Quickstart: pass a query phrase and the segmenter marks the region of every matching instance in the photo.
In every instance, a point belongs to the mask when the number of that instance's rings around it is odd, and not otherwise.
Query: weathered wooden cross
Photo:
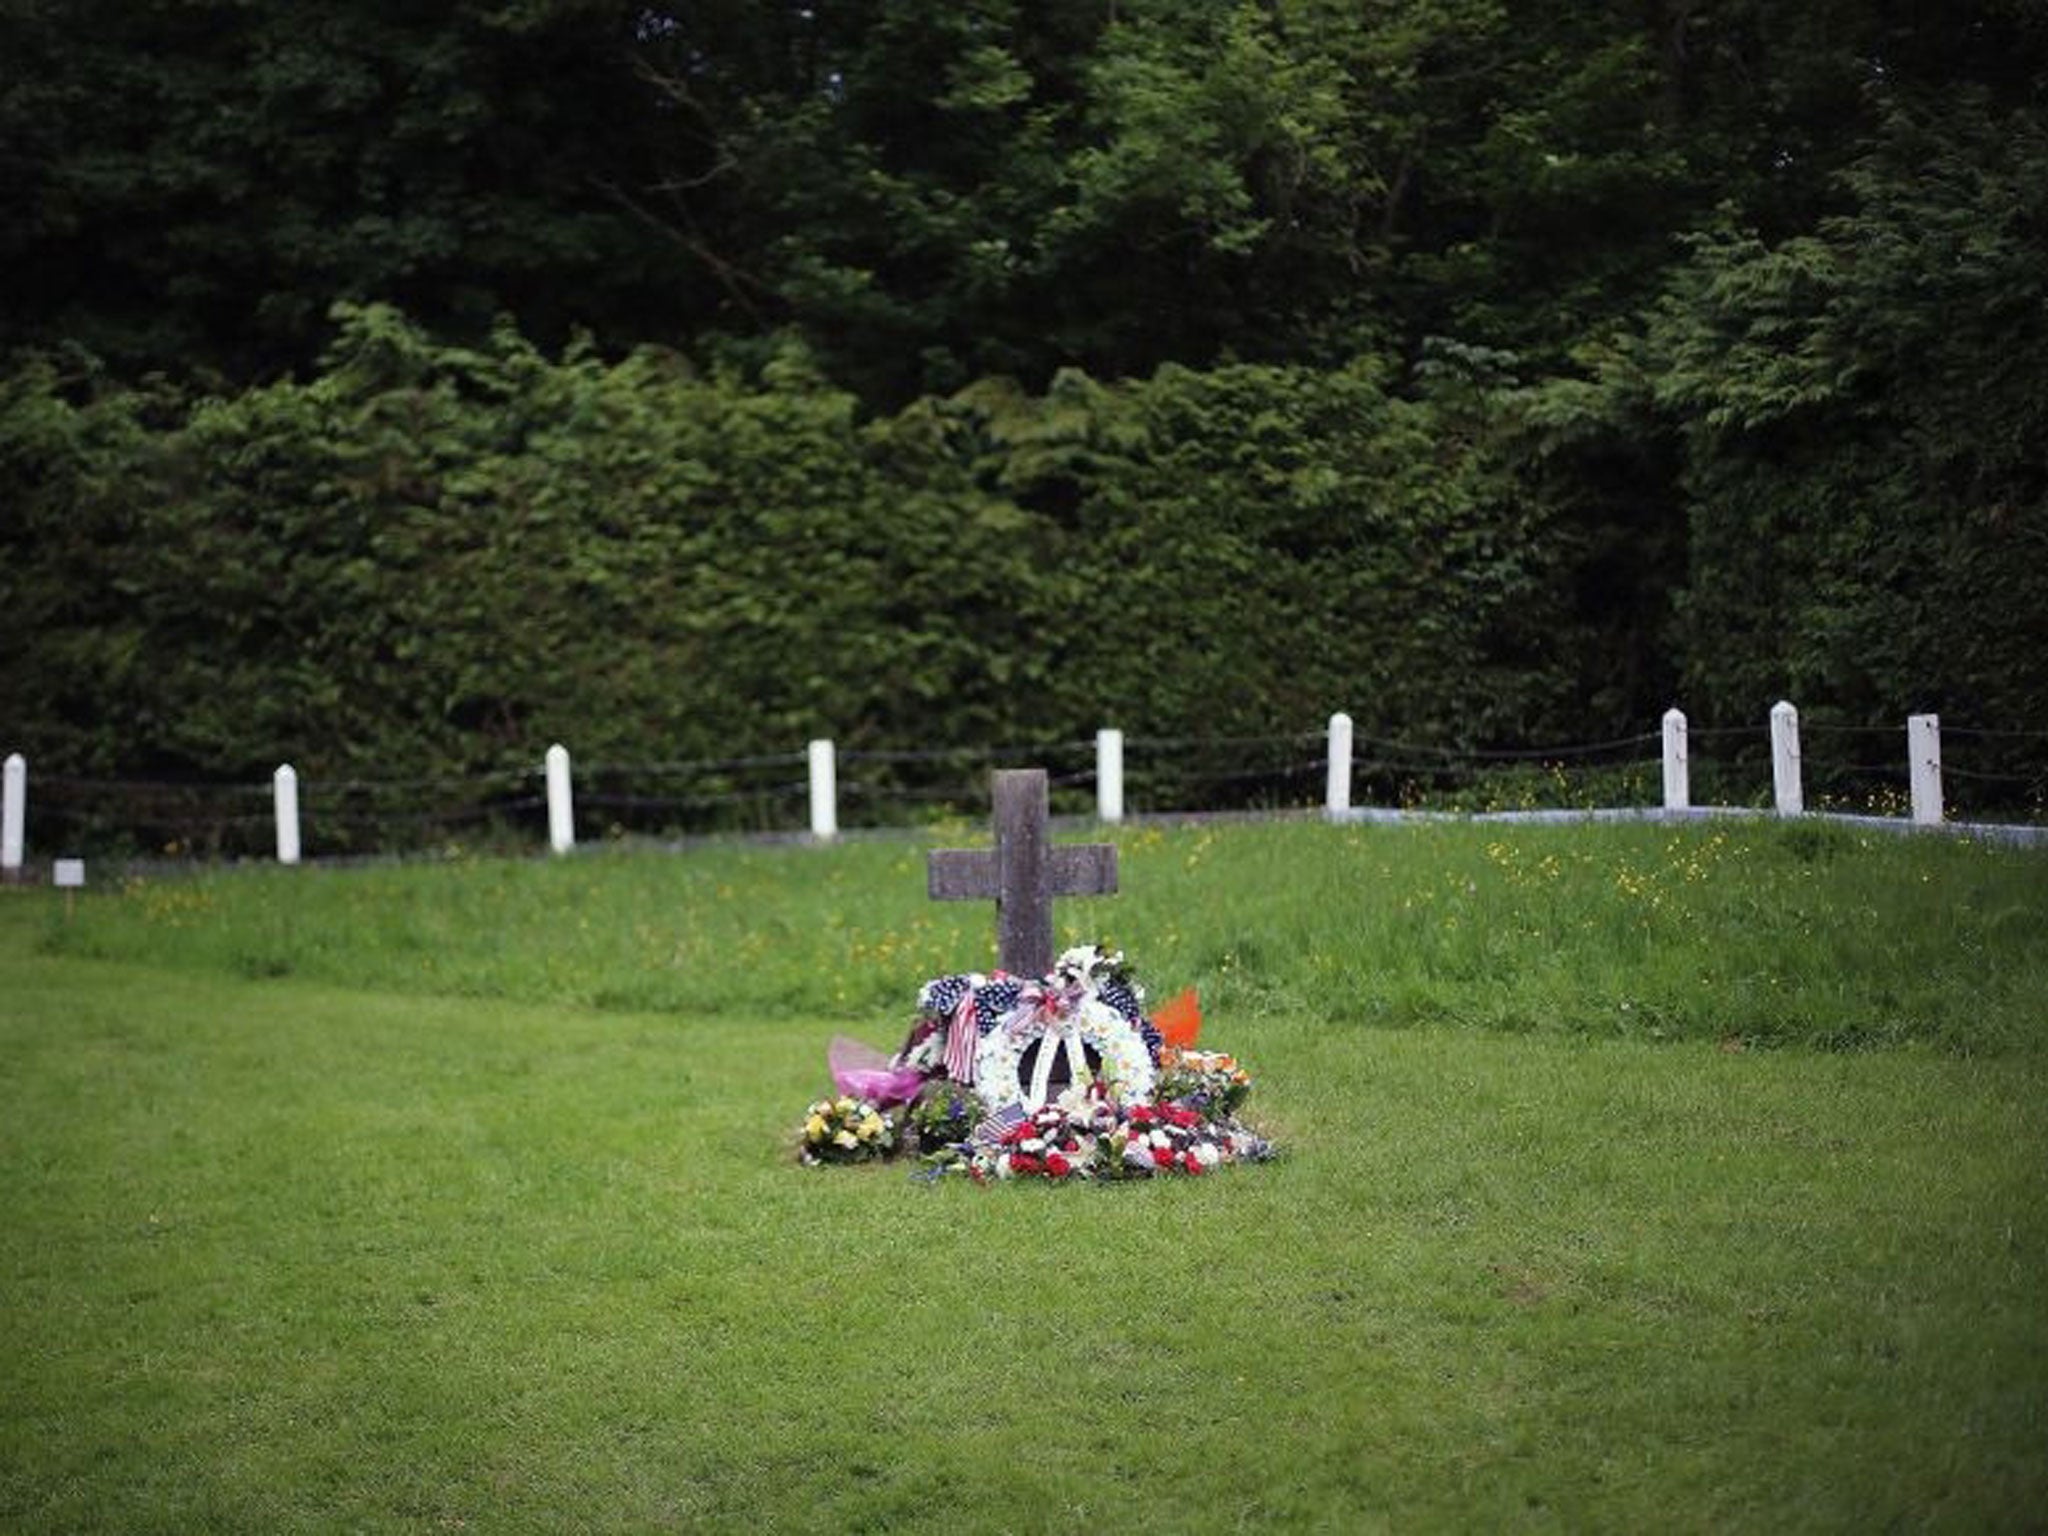
[[[997,908],[999,966],[1014,977],[1037,978],[1049,972],[1053,961],[1052,898],[1062,895],[1114,894],[1117,889],[1117,849],[1109,844],[1050,846],[1048,834],[1049,785],[1044,769],[999,770],[993,774],[993,820],[995,843],[993,850],[933,850],[928,857],[928,894],[934,900],[995,899]]]

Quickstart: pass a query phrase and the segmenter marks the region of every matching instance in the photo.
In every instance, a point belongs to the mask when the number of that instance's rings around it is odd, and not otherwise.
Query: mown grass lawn
[[[2048,860],[1936,842],[1792,837],[1775,828],[1397,832],[1275,827],[1126,832],[1125,896],[1065,913],[1115,931],[1160,989],[1202,985],[1211,1036],[1258,1071],[1252,1108],[1288,1156],[1202,1180],[1079,1188],[923,1186],[896,1169],[798,1170],[789,1137],[837,1030],[888,1044],[924,975],[984,961],[986,914],[924,905],[912,846],[749,849],[160,881],[88,897],[70,924],[44,892],[0,898],[0,1527],[27,1531],[382,1530],[2033,1529],[2048,1503],[2048,1031]]]

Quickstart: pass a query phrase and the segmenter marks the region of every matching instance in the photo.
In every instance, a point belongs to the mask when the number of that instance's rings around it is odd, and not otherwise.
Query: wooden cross
[[[997,906],[999,967],[1010,975],[1034,979],[1050,972],[1053,959],[1052,898],[1062,895],[1114,894],[1117,889],[1117,849],[1109,844],[1050,846],[1048,835],[1049,784],[1044,769],[999,770],[993,774],[993,818],[995,845],[992,850],[933,850],[928,856],[928,895],[935,900],[995,899]]]

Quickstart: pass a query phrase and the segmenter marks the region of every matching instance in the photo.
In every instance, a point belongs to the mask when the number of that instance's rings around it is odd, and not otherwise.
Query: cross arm
[[[1116,846],[1107,844],[1081,844],[1077,845],[1056,845],[1049,850],[1051,890],[1054,895],[1114,895],[1118,889],[1118,863]]]
[[[928,897],[933,900],[989,899],[998,896],[998,874],[994,850],[932,850],[928,855]]]
[[[927,878],[929,899],[937,900],[993,899],[1001,895],[997,857],[993,850],[931,850],[928,855]],[[1106,895],[1118,892],[1117,849],[1111,844],[1057,845],[1048,850],[1049,895]]]

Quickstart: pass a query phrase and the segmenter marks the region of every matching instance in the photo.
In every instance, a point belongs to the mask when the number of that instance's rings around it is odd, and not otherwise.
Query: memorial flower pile
[[[841,1162],[915,1152],[931,1176],[962,1174],[980,1182],[1041,1178],[1056,1181],[1202,1175],[1227,1164],[1269,1159],[1273,1146],[1238,1118],[1253,1078],[1231,1054],[1193,1048],[1201,1017],[1190,993],[1150,1015],[1121,952],[1085,945],[1062,953],[1049,975],[1036,980],[973,972],[934,978],[919,989],[917,1015],[902,1046],[892,1057],[843,1037],[833,1040],[829,1062],[841,1096],[812,1105],[799,1141],[803,1162]]]

